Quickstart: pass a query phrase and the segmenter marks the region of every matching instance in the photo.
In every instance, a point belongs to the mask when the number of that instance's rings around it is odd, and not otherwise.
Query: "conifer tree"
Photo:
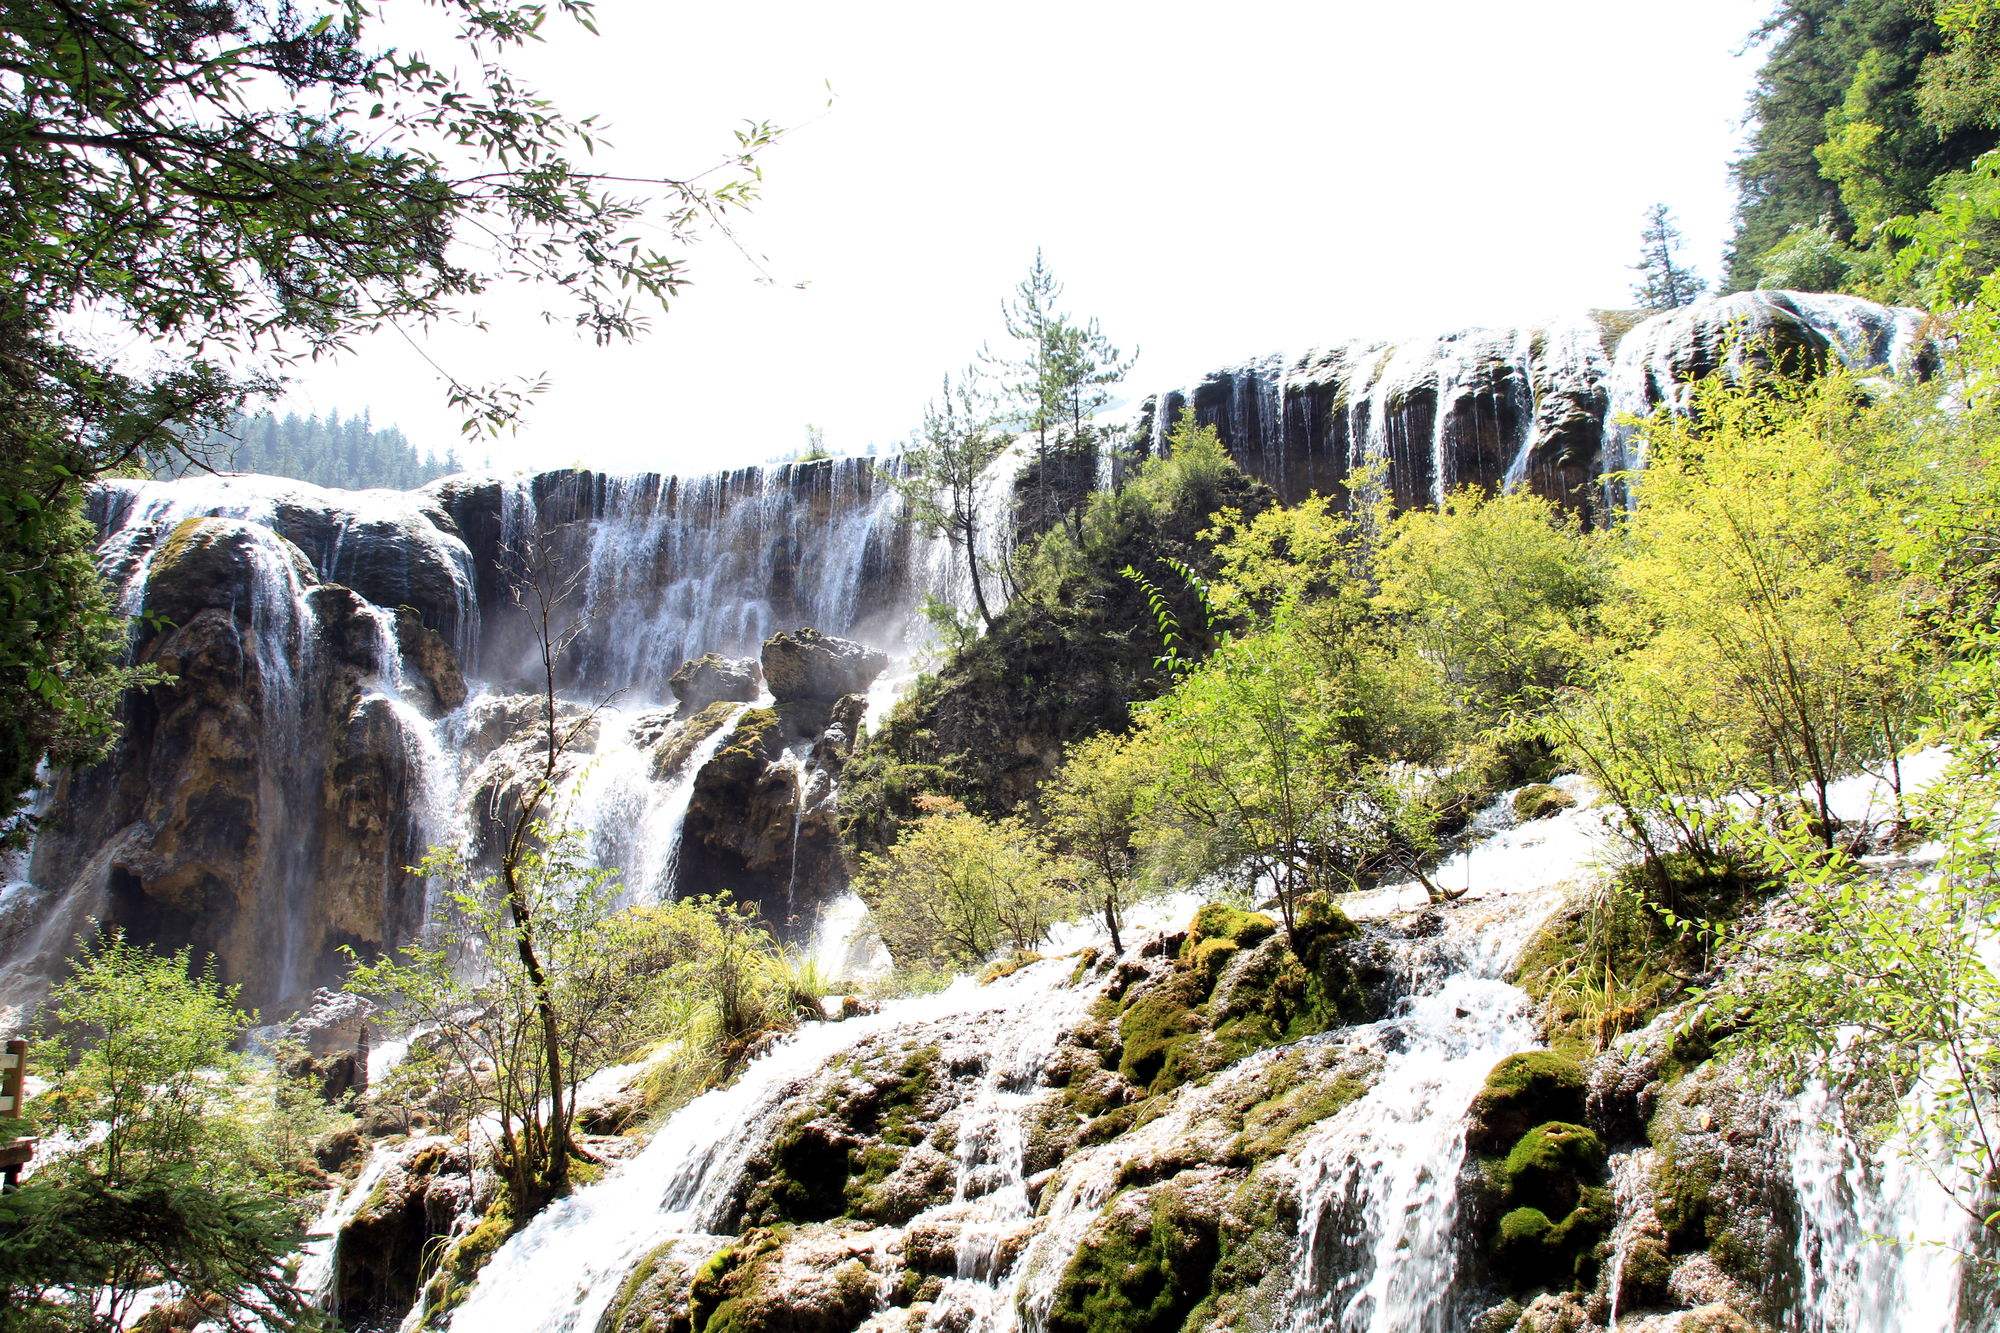
[[[1640,261],[1632,267],[1639,276],[1632,289],[1634,297],[1646,310],[1668,310],[1683,307],[1700,297],[1707,285],[1692,269],[1681,264],[1678,257],[1683,239],[1667,205],[1663,202],[1654,204],[1647,212],[1647,223],[1643,232]]]

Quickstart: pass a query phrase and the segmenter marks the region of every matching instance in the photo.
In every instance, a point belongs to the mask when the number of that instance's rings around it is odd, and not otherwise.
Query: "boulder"
[[[888,667],[887,655],[852,641],[829,636],[808,627],[775,635],[765,641],[762,651],[762,669],[768,687],[778,703],[801,702],[833,703],[844,696],[865,693],[871,683]]]
[[[712,652],[682,664],[669,679],[669,687],[678,703],[681,715],[693,715],[718,702],[754,702],[760,694],[761,686],[758,661],[750,658],[728,658]]]
[[[443,636],[427,625],[417,609],[406,604],[397,608],[397,638],[401,653],[428,689],[431,703],[440,711],[448,711],[456,708],[465,701],[468,691],[457,655]]]

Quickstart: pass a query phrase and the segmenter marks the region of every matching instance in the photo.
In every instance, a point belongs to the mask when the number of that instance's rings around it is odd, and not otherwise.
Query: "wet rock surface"
[[[758,661],[747,658],[728,658],[710,652],[685,663],[674,672],[668,683],[682,715],[693,715],[718,702],[754,702],[761,691],[761,676]]]
[[[871,683],[888,667],[887,655],[855,642],[827,635],[809,627],[772,636],[763,645],[761,662],[764,679],[774,698],[781,704],[794,703],[830,704],[847,695],[864,694]]]

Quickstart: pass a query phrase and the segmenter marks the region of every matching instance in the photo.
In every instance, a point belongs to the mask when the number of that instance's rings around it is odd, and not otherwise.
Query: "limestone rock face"
[[[1688,381],[1751,363],[1812,375],[1835,359],[1858,371],[1924,372],[1927,361],[1915,313],[1850,297],[1769,290],[1734,294],[1646,318],[1642,312],[1599,312],[1592,317],[1512,329],[1472,329],[1392,343],[1360,341],[1215,371],[1193,384],[1159,393],[1143,403],[1129,444],[1141,455],[1161,453],[1182,410],[1214,429],[1240,465],[1292,502],[1312,493],[1343,497],[1349,476],[1366,464],[1380,467],[1376,482],[1399,508],[1433,504],[1466,484],[1493,490],[1523,487],[1589,517],[1618,501],[1596,485],[1601,473],[1627,467],[1616,419],[1682,400]]]
[[[402,654],[428,688],[431,702],[440,711],[451,711],[464,702],[468,693],[462,668],[454,652],[443,636],[425,624],[419,612],[407,605],[397,607],[397,640]]]
[[[676,886],[682,895],[728,889],[739,899],[756,903],[767,921],[786,935],[809,935],[819,907],[845,888],[848,876],[836,821],[836,783],[856,740],[866,708],[865,696],[852,694],[832,701],[792,698],[771,707],[742,710],[731,734],[696,775],[681,836]],[[718,702],[690,720],[656,747],[656,773],[665,777],[740,706]]]
[[[405,718],[381,691],[404,674],[426,681],[429,706],[462,690],[449,644],[420,623],[399,635],[395,616],[344,586],[321,581],[301,549],[271,527],[235,519],[195,517],[179,521],[145,561],[136,662],[160,666],[174,681],[127,697],[118,747],[105,764],[57,776],[29,871],[39,893],[37,936],[17,949],[0,987],[7,999],[31,999],[86,920],[95,918],[155,947],[215,956],[224,980],[242,984],[246,1002],[269,1012],[300,1005],[344,972],[342,945],[370,951],[408,938],[422,916],[423,884],[403,870],[420,857],[423,840],[420,759]],[[417,646],[406,664],[400,640]]]
[[[756,660],[747,658],[727,658],[715,653],[710,653],[684,663],[669,679],[669,686],[684,715],[697,713],[718,702],[754,702],[760,690],[759,666]]]
[[[777,634],[765,641],[762,653],[763,674],[771,692],[780,704],[802,702],[829,704],[846,695],[863,694],[888,665],[886,655],[854,642],[829,636],[810,628]]]

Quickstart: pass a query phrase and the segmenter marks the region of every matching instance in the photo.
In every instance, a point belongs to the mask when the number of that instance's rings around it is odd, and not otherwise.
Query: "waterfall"
[[[1795,1252],[1802,1278],[1790,1328],[1794,1333],[1899,1333],[1904,1330],[1981,1333],[2000,1328],[2000,1312],[1960,1308],[1968,1252],[1977,1244],[1979,1227],[1897,1137],[1870,1142],[1848,1127],[1837,1101],[1817,1082],[1787,1105],[1784,1129],[1790,1141],[1791,1179],[1799,1206]],[[1934,1162],[1941,1154],[1927,1152],[1923,1159]]]
[[[947,1019],[972,1031],[997,1030],[987,1041],[990,1059],[1003,1058],[1012,1024],[1029,1020],[1065,983],[1071,965],[1055,961],[1034,965],[987,987],[965,980],[937,994],[888,1002],[876,1015],[836,1023],[808,1025],[747,1065],[733,1083],[700,1096],[667,1120],[638,1155],[612,1169],[604,1179],[552,1204],[501,1247],[449,1325],[460,1333],[587,1333],[594,1330],[628,1272],[651,1250],[680,1237],[717,1249],[722,1239],[714,1235],[748,1158],[790,1109],[789,1100],[821,1068],[870,1037]]]
[[[1301,1332],[1323,1329],[1402,1333],[1451,1329],[1464,1314],[1453,1307],[1458,1252],[1456,1183],[1464,1153],[1464,1110],[1499,1058],[1537,1045],[1525,995],[1498,978],[1547,914],[1520,909],[1487,919],[1475,936],[1454,920],[1445,943],[1414,961],[1419,987],[1400,1012],[1363,1035],[1383,1052],[1382,1072],[1366,1095],[1327,1122],[1302,1151],[1300,1162],[1300,1257],[1285,1326]]]

